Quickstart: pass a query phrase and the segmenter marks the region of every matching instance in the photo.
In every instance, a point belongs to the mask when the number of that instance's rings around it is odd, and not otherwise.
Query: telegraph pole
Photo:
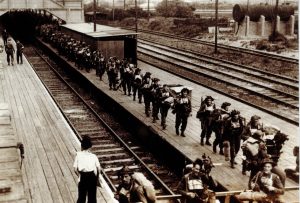
[[[137,6],[137,0],[135,0],[135,28],[136,34],[138,31],[138,19]]]
[[[124,0],[124,12],[126,9],[126,0]]]
[[[215,48],[214,53],[217,54],[217,44],[218,30],[218,0],[215,0]]]
[[[113,1],[113,5],[112,16],[114,22],[114,8],[115,10],[114,0]]]
[[[150,18],[150,0],[148,0],[148,22]]]
[[[94,32],[96,32],[96,0],[94,0],[93,14],[94,28]]]
[[[276,20],[277,22],[278,8],[279,0],[276,0],[276,3],[274,11],[274,22],[273,20],[274,24],[273,30],[272,35],[275,39],[276,28],[277,30],[277,25]]]

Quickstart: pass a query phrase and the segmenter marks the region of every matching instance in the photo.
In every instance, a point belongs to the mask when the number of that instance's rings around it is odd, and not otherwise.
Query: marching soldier
[[[171,106],[174,101],[174,99],[171,95],[168,86],[165,84],[164,84],[159,96],[160,104],[161,121],[161,125],[163,128],[163,130],[166,129],[166,118],[169,110]]]
[[[133,80],[134,75],[134,71],[132,67],[128,62],[127,64],[124,71],[124,81],[127,88],[128,96],[131,96],[131,90],[132,84],[131,84]],[[126,95],[126,90],[125,93]]]
[[[86,71],[86,72],[90,72],[91,64],[91,59],[92,55],[90,50],[91,49],[87,48],[84,53],[83,58],[84,56],[84,64]]]
[[[138,94],[138,99],[140,104],[141,103],[142,97],[141,89],[139,88],[141,88],[142,80],[141,69],[139,68],[138,67],[135,71],[134,76],[134,80],[132,85],[133,87],[133,101],[137,100],[136,99],[136,94]]]
[[[219,114],[217,119],[213,122],[213,130],[215,133],[215,137],[216,137],[213,143],[213,152],[216,153],[216,149],[218,145],[220,149],[219,154],[221,155],[225,154],[223,152],[223,139],[224,127],[224,123],[229,117],[230,116],[229,107],[231,104],[227,102],[223,102],[221,106],[221,109],[217,109],[219,110]]]
[[[152,113],[153,123],[155,123],[159,118],[158,119],[159,107],[159,88],[160,90],[159,81],[161,81],[157,78],[155,78],[154,77],[153,82],[150,88],[151,96],[150,101],[151,99],[152,105]]]
[[[146,73],[143,78],[143,81],[141,86],[143,97],[144,97],[145,111],[146,116],[149,117],[150,115],[150,110],[151,96],[150,87],[152,83],[151,77],[151,73],[150,72],[146,72]]]
[[[190,116],[191,110],[191,101],[189,97],[188,98],[189,91],[187,88],[183,88],[181,91],[181,93],[180,97],[175,100],[174,103],[174,108],[173,113],[176,113],[176,117],[175,124],[176,134],[179,135],[179,128],[181,124],[181,136],[184,137],[185,137],[184,131],[185,131],[187,125],[188,117]]]
[[[201,145],[204,145],[204,139],[206,136],[206,145],[212,146],[211,145],[211,143],[209,141],[212,131],[212,119],[213,121],[212,113],[216,108],[214,102],[213,104],[214,99],[210,96],[207,96],[201,105],[199,112],[201,115],[200,119],[201,123],[202,130],[201,135]]]
[[[99,67],[99,75],[101,82],[102,80],[102,78],[105,72],[106,68],[106,63],[104,55],[101,53],[100,56],[100,63],[97,65],[99,65],[98,69]]]
[[[244,121],[242,117],[240,116],[240,112],[235,110],[231,111],[230,116],[226,121],[224,125],[224,141],[228,141],[224,144],[224,148],[226,148],[226,151],[225,158],[227,158],[227,154],[229,146],[230,146],[230,158],[231,168],[235,168],[234,164],[238,164],[235,162],[235,158],[238,153],[240,149],[241,137],[244,127]]]

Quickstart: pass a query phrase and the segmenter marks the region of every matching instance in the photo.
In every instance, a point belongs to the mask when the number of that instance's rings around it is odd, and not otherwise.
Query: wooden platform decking
[[[23,202],[23,203],[27,202],[25,195],[24,187],[21,170],[20,171],[21,161],[20,154],[18,148],[18,143],[11,124],[11,118],[9,105],[5,103],[0,103],[0,202]]]
[[[17,140],[24,144],[25,152],[25,157],[22,168],[22,174],[25,190],[26,199],[30,202],[34,202],[38,203],[45,202],[76,202],[77,198],[77,177],[73,169],[74,158],[77,150],[80,150],[80,144],[50,96],[25,58],[23,65],[7,66],[6,59],[6,55],[4,52],[0,54],[0,103],[6,103],[10,106],[12,127],[13,133],[17,136]],[[112,202],[111,198],[105,190],[99,188],[97,194],[98,202]],[[1,177],[7,173],[1,171]],[[17,174],[13,175],[18,178]]]
[[[239,164],[235,169],[230,168],[229,163],[225,161],[223,156],[213,153],[212,147],[200,145],[200,138],[201,128],[199,120],[195,116],[200,104],[201,98],[210,95],[214,98],[217,106],[219,106],[226,101],[232,104],[230,108],[239,110],[241,113],[248,121],[252,115],[258,115],[262,118],[263,122],[279,127],[281,131],[289,135],[289,140],[285,143],[279,164],[282,169],[295,167],[295,158],[292,154],[293,147],[299,143],[298,134],[299,128],[296,126],[276,118],[266,113],[217,93],[211,90],[168,73],[141,62],[138,62],[138,67],[141,68],[143,73],[148,71],[152,73],[152,76],[160,78],[160,84],[182,84],[193,88],[192,96],[193,116],[189,118],[186,134],[187,137],[183,138],[175,134],[175,117],[170,111],[167,120],[167,130],[162,130],[159,122],[153,124],[151,118],[147,118],[144,113],[144,105],[132,100],[132,96],[130,97],[125,95],[120,91],[115,91],[109,90],[106,73],[101,81],[97,78],[93,69],[89,74],[85,70],[79,71],[102,91],[119,103],[126,109],[143,122],[157,131],[159,135],[192,160],[193,160],[205,153],[211,157],[214,163],[218,164],[212,171],[213,177],[223,185],[228,190],[241,190],[246,189],[249,177],[249,175],[242,175],[241,170],[241,150],[238,155],[237,160]],[[299,191],[289,191],[285,193],[284,197],[287,203],[299,202]],[[287,178],[286,186],[297,186],[298,184]],[[210,140],[214,141],[214,134]],[[69,63],[74,66],[72,62]]]

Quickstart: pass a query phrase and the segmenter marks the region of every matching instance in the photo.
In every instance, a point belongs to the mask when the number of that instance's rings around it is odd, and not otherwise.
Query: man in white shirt
[[[88,203],[95,203],[97,202],[96,197],[96,190],[98,178],[98,176],[100,172],[100,164],[98,159],[96,155],[90,152],[89,150],[92,146],[92,144],[91,140],[89,136],[85,136],[82,138],[81,145],[81,151],[77,152],[74,163],[74,169],[76,173],[79,177],[78,192],[78,198],[77,203],[85,203],[86,201],[86,195],[88,195]]]

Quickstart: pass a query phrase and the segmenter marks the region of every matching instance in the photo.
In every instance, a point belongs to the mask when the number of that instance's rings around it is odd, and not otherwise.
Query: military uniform
[[[146,116],[149,117],[150,115],[150,110],[151,96],[150,87],[152,83],[151,77],[151,73],[147,72],[146,73],[145,75],[144,75],[141,87],[143,96],[144,97],[145,111]]]
[[[161,122],[161,126],[164,128],[162,129],[166,129],[166,118],[169,110],[171,106],[174,101],[174,99],[170,94],[166,85],[164,85],[161,92],[160,93],[159,98],[160,104]]]
[[[185,137],[184,131],[185,131],[187,124],[188,118],[191,112],[191,101],[189,97],[188,99],[187,95],[185,96],[184,97],[184,92],[186,92],[188,94],[189,90],[185,88],[181,91],[181,96],[175,100],[174,105],[174,113],[176,113],[175,125],[176,133],[178,136],[179,134],[179,127],[181,124],[181,136]]]

